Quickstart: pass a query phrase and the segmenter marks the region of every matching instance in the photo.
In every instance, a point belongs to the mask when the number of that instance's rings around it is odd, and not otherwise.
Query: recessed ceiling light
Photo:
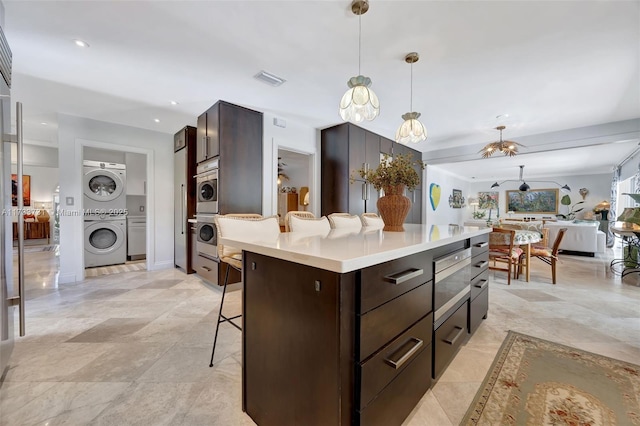
[[[170,104],[175,106],[176,105],[180,104],[176,101],[172,100],[171,102],[170,100]]]
[[[39,124],[43,125],[47,125],[47,123],[46,122],[42,122]]]
[[[74,42],[78,47],[82,47],[84,48],[89,47],[89,45],[88,43],[84,41],[79,39],[75,39]]]
[[[157,123],[158,123],[161,121],[157,118],[156,118],[153,120]]]

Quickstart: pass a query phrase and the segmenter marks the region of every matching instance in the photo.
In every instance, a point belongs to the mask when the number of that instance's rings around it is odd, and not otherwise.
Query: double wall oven
[[[218,157],[200,164],[197,168],[196,181],[197,189],[196,218],[197,222],[196,235],[196,248],[199,255],[212,259],[217,259],[217,232],[214,220],[215,216],[219,213],[218,204],[219,162]]]

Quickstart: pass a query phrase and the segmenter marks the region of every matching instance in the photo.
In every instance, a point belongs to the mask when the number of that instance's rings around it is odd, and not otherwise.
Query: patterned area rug
[[[522,425],[587,426],[640,425],[640,366],[632,364],[518,333],[510,331],[481,387],[461,424],[466,425]]]
[[[85,268],[85,277],[89,278],[126,272],[142,271],[146,271],[146,260],[141,260],[137,261],[130,261],[123,264],[99,267]]]

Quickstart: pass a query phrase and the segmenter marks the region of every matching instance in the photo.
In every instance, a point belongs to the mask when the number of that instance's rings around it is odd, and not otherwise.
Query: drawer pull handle
[[[481,289],[481,290],[487,287],[488,283],[488,280],[484,279],[482,281],[481,279],[478,283],[474,284],[474,287]]]
[[[391,282],[392,284],[397,285],[419,276],[424,274],[423,269],[417,269],[413,268],[403,272],[390,275],[384,277],[385,281]]]
[[[480,268],[485,268],[490,263],[487,261],[483,261],[474,265],[475,267]]]
[[[205,266],[201,266],[201,268],[209,272],[213,271],[212,270],[212,269]]]
[[[443,341],[448,344],[453,345],[454,345],[457,340],[458,340],[465,330],[463,328],[456,326],[452,333],[446,338]],[[455,333],[455,336],[451,337],[454,333]]]
[[[386,362],[397,370],[399,368],[408,360],[422,347],[424,342],[417,338],[413,337],[408,341],[413,341],[414,345],[403,355],[396,361],[389,358],[385,358],[385,362]]]
[[[483,248],[488,246],[488,242],[480,242],[482,243],[478,243],[474,245],[474,247],[479,248]]]

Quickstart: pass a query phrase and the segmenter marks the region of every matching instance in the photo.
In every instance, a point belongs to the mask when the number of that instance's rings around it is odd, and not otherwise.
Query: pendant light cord
[[[413,83],[413,71],[412,73],[413,66],[413,62],[411,62],[410,83],[410,112],[413,112],[412,101]]]
[[[362,6],[360,5],[359,22],[359,29],[358,50],[358,75],[361,75],[361,22],[362,10]]]

